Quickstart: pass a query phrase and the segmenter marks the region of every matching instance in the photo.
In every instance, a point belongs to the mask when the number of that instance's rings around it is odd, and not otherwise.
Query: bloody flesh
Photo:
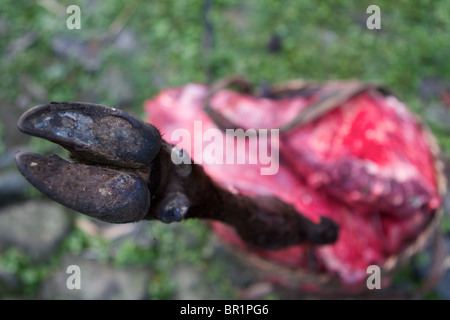
[[[262,164],[209,164],[200,161],[208,175],[224,187],[246,195],[272,195],[292,205],[301,213],[317,223],[322,215],[332,218],[340,227],[338,240],[335,244],[315,247],[314,252],[317,266],[321,272],[336,273],[345,284],[356,284],[365,280],[367,267],[371,265],[382,265],[390,255],[398,253],[414,240],[432,218],[440,203],[433,158],[426,135],[420,124],[403,103],[396,98],[368,88],[313,121],[280,134],[277,147],[279,151],[279,166],[275,175],[261,175]],[[205,100],[209,92],[208,86],[200,84],[189,84],[182,87],[165,89],[145,103],[148,120],[160,130],[165,140],[191,152],[191,156],[196,163],[209,142],[202,142],[202,150],[194,150],[195,140],[201,138],[193,134],[191,139],[176,140],[171,134],[176,130],[182,128],[194,133],[194,121],[201,121],[201,131],[217,127],[205,111]],[[238,127],[245,129],[267,129],[280,128],[317,99],[316,95],[287,97],[280,99],[261,98],[224,89],[215,94],[209,102],[212,108]],[[241,240],[231,227],[219,222],[212,222],[212,228],[226,242],[248,250],[264,258],[292,268],[309,268],[308,245],[298,245],[274,251],[254,249]],[[224,143],[224,154],[230,151]]]

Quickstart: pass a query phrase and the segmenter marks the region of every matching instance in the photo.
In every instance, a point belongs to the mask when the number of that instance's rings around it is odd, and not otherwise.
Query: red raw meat
[[[189,84],[182,87],[166,89],[145,103],[148,120],[161,131],[165,140],[191,152],[194,162],[201,163],[209,175],[224,187],[245,194],[273,195],[294,206],[300,212],[317,223],[321,216],[328,216],[338,223],[340,228],[338,241],[334,244],[314,248],[318,267],[324,272],[335,273],[348,285],[360,283],[367,278],[366,269],[370,264],[382,265],[390,255],[398,253],[414,240],[432,218],[440,203],[433,157],[426,135],[421,125],[402,102],[393,96],[384,94],[372,88],[366,88],[315,120],[281,133],[278,146],[280,155],[278,172],[273,175],[261,175],[261,164],[208,164],[201,161],[201,152],[209,143],[203,143],[201,149],[192,148],[200,137],[192,135],[192,141],[180,141],[171,138],[174,130],[182,128],[194,133],[195,121],[201,121],[201,132],[217,127],[203,108],[210,88],[201,84]],[[242,129],[265,129],[280,128],[317,100],[317,94],[273,99],[257,97],[222,88],[210,100],[211,108]],[[247,246],[231,227],[215,221],[212,228],[224,241],[250,251],[264,258],[292,268],[308,268],[308,245],[298,245],[275,251],[256,250]],[[224,147],[224,153],[233,151]]]

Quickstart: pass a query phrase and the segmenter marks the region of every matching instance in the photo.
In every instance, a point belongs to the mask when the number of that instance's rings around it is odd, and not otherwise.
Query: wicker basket
[[[402,252],[388,257],[380,267],[382,279],[391,279],[396,272],[431,244],[431,252],[433,256],[431,270],[427,280],[421,287],[413,292],[404,292],[393,289],[388,285],[380,290],[369,290],[365,283],[356,287],[343,286],[339,278],[335,274],[319,273],[304,269],[291,269],[230,244],[222,242],[224,247],[257,274],[265,279],[272,280],[277,288],[289,296],[298,297],[306,296],[316,298],[388,298],[418,298],[431,289],[438,281],[443,271],[441,267],[443,260],[440,235],[438,227],[443,215],[443,207],[435,211],[433,216],[413,243],[406,246]],[[272,86],[270,92],[274,97],[287,96],[301,92],[307,94],[321,90],[319,100],[280,129],[280,133],[285,132],[314,120],[332,110],[354,95],[368,88],[372,88],[386,95],[391,93],[384,88],[360,82],[355,80],[349,81],[321,83],[301,80],[295,80]],[[245,79],[238,77],[233,77],[220,80],[211,87],[210,94],[205,105],[205,109],[216,124],[224,130],[228,123],[209,106],[209,99],[218,91],[227,87],[237,87],[243,91],[248,92],[252,91],[252,85]],[[446,182],[443,163],[440,158],[440,149],[435,138],[425,123],[417,115],[417,119],[429,141],[430,150],[434,156],[436,176],[440,195],[444,197],[446,193]],[[261,92],[253,90],[255,95],[261,95]]]

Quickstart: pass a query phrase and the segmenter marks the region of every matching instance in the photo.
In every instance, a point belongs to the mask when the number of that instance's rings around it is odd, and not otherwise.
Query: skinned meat
[[[281,134],[278,141],[268,140],[269,146],[274,143],[279,156],[277,172],[272,175],[261,175],[261,169],[265,164],[221,164],[209,163],[204,151],[213,140],[201,136],[210,129],[217,129],[216,125],[204,111],[204,100],[208,93],[208,87],[201,84],[189,84],[182,87],[164,89],[155,97],[144,102],[148,121],[160,130],[165,140],[188,151],[195,162],[200,163],[214,180],[229,190],[246,194],[273,195],[292,205],[301,213],[317,223],[322,215],[331,218],[341,226],[337,243],[314,248],[319,271],[334,273],[346,284],[351,285],[365,281],[367,267],[373,264],[382,265],[389,256],[400,252],[416,238],[433,216],[440,203],[433,158],[426,136],[416,118],[410,113],[405,105],[393,96],[386,96],[375,90],[367,89],[352,97],[341,105],[312,122]],[[211,107],[237,126],[243,129],[275,129],[281,127],[314,101],[314,96],[277,99],[259,98],[225,89],[215,94],[211,101]],[[308,245],[298,245],[275,251],[267,251],[248,247],[230,227],[218,222],[212,222],[213,229],[224,241],[246,249],[264,258],[292,268],[308,268]],[[191,133],[190,139],[181,139],[172,133],[184,128]],[[236,147],[223,143],[223,163],[227,152],[234,152]],[[258,149],[247,142],[248,151],[257,154]]]

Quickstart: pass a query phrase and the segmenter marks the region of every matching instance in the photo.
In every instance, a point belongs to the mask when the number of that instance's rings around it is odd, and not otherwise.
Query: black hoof
[[[23,114],[19,120],[18,125],[19,129],[25,133],[49,140],[62,146],[71,152],[74,157],[79,160],[112,165],[129,168],[137,168],[149,163],[155,158],[161,148],[161,136],[158,130],[150,124],[140,120],[123,111],[113,108],[89,103],[67,102],[56,103],[52,103],[35,107]]]
[[[105,168],[68,162],[57,156],[43,156],[38,154],[21,152],[16,154],[15,161],[19,170],[33,186],[53,200],[74,210],[100,220],[112,223],[127,223],[142,220],[149,210],[150,204],[150,195],[145,182],[139,177],[132,174]]]

